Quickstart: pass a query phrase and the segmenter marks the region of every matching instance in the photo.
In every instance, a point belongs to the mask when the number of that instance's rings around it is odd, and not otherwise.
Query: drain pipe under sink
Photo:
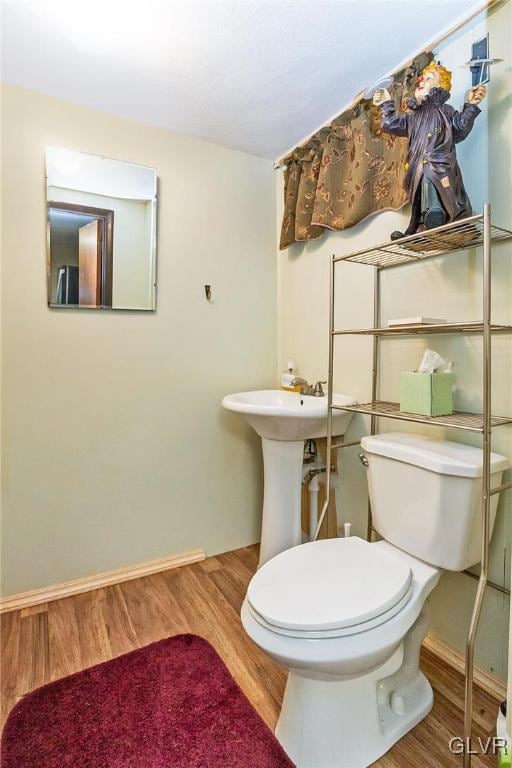
[[[326,467],[322,465],[313,466],[310,470],[305,464],[304,469],[304,479],[308,487],[309,501],[309,517],[308,521],[309,533],[309,540],[313,542],[319,521],[318,506],[318,496],[321,483],[325,485],[326,477]],[[351,522],[345,522],[342,527],[344,538],[351,537]],[[331,472],[331,490],[338,488],[337,477]]]
[[[309,500],[309,540],[313,542],[319,521],[318,504],[318,496],[321,483],[325,485],[326,477],[326,467],[323,465],[318,465],[306,472],[306,482],[308,486]],[[332,490],[337,488],[337,479],[332,471],[330,487]]]
[[[306,452],[302,470],[303,482],[307,485],[308,491],[309,510],[308,525],[309,541],[314,541],[319,522],[318,496],[320,488],[320,484],[326,484],[326,466],[322,463],[316,449],[316,445],[313,445],[314,451],[310,450],[310,454],[311,458],[306,459]],[[335,470],[332,470],[330,477],[330,490],[338,488],[338,478]],[[351,536],[350,524],[344,525],[344,532],[345,536]],[[329,495],[326,489],[326,500]],[[322,522],[323,522],[324,511],[323,509]],[[314,444],[314,440],[308,441]],[[325,505],[325,511],[327,511],[327,506]]]
[[[309,533],[310,541],[313,541],[318,521],[318,497],[320,486],[319,474],[323,471],[325,472],[325,469],[319,469],[315,471],[309,482],[308,488],[309,498]]]

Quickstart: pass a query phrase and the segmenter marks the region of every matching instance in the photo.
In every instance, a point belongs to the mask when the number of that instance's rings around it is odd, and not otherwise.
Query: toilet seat
[[[270,631],[287,636],[316,639],[353,635],[383,624],[398,613],[408,602],[412,593],[412,571],[408,564],[401,559],[357,537],[317,541],[289,549],[268,561],[259,569],[251,581],[247,594],[248,607],[254,619]]]
[[[309,630],[287,629],[273,625],[268,622],[248,603],[248,608],[251,615],[259,624],[270,631],[283,636],[306,639],[316,640],[351,636],[378,627],[400,612],[409,601],[412,593],[412,586],[401,600],[391,609],[369,621],[347,627],[337,629],[321,630]]]

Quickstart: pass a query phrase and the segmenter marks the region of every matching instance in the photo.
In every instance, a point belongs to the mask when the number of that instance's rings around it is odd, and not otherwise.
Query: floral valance
[[[284,159],[284,213],[279,248],[285,248],[297,241],[306,241],[320,237],[325,229],[343,230],[356,224],[377,211],[400,208],[408,201],[403,186],[408,141],[381,132],[380,113],[370,100],[361,99],[357,104],[338,117]],[[431,52],[417,56],[410,66],[396,74],[390,91],[397,105],[402,106],[404,100],[414,93],[416,77],[433,58]]]

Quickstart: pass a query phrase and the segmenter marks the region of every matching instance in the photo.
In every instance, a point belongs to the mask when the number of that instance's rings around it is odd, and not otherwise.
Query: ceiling
[[[73,212],[59,211],[54,209],[50,210],[49,217],[51,228],[52,238],[62,242],[78,243],[78,230],[84,226],[95,220],[96,217]]]
[[[2,80],[108,112],[270,158],[278,156],[343,108],[361,89],[427,45],[478,4],[475,0],[150,0],[48,0],[2,1]]]

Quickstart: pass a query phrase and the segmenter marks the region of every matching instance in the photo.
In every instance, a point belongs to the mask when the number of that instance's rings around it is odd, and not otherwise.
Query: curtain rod
[[[410,56],[378,78],[379,79],[394,75],[397,72],[409,66],[414,59],[421,51],[433,49],[464,26],[474,18],[484,11],[503,1],[501,0],[484,0],[468,15],[460,16],[457,22],[444,32],[439,37],[425,45],[420,51]],[[275,170],[282,168],[283,160],[296,149],[307,143],[311,138],[323,128],[327,126],[349,109],[356,105],[360,99],[366,88],[365,86],[359,93],[338,112],[297,143],[296,143],[272,163]]]

